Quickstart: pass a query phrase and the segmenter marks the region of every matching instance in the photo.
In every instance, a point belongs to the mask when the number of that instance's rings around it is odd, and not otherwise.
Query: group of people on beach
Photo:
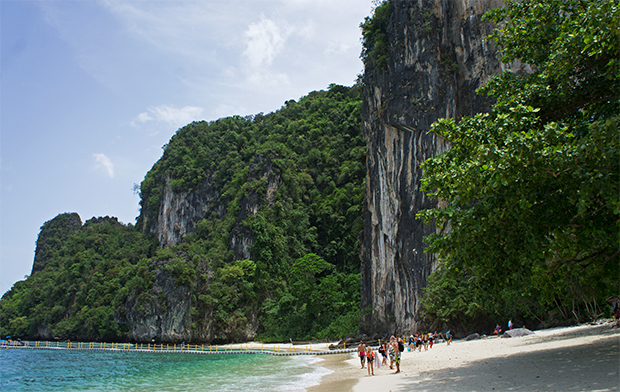
[[[409,351],[415,351],[416,347],[420,353],[423,347],[426,352],[427,350],[433,346],[434,342],[438,339],[440,335],[436,332],[429,332],[431,333],[410,335],[409,340],[408,338]]]
[[[392,335],[389,342],[383,342],[378,348],[377,352],[373,351],[372,347],[362,342],[358,345],[357,351],[362,369],[367,367],[369,376],[374,375],[374,369],[379,368],[384,365],[387,366],[389,360],[389,367],[393,370],[397,370],[393,373],[400,373],[400,366],[401,356],[407,346],[409,351],[415,351],[416,347],[420,353],[423,347],[426,352],[433,344],[443,336],[437,332],[430,333],[410,335],[405,346],[405,342],[401,337]],[[451,330],[447,330],[445,340],[449,346],[452,341]]]
[[[502,331],[501,326],[498,324],[496,324],[495,330],[492,332],[496,335],[501,335]],[[509,319],[508,324],[508,330],[512,330],[514,326],[512,320],[513,319]]]
[[[393,371],[395,366],[397,370],[393,373],[400,373],[400,367],[401,355],[404,350],[404,341],[399,337],[391,336],[389,343],[384,343],[379,346],[378,353],[373,351],[372,347],[364,343],[360,343],[357,350],[360,361],[362,370],[367,366],[369,376],[374,376],[374,367],[379,368],[383,365],[387,365],[389,358],[389,366]]]

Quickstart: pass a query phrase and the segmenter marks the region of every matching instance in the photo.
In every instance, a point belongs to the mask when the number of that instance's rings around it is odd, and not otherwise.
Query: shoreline
[[[586,390],[605,391],[620,390],[620,329],[612,328],[613,322],[607,320],[595,325],[586,324],[533,331],[532,335],[509,338],[491,336],[469,341],[455,339],[449,347],[444,343],[435,344],[432,349],[412,352],[406,350],[402,355],[401,374],[394,374],[387,365],[375,370],[375,376],[368,377],[366,369],[361,370],[359,361],[354,353],[324,356],[318,365],[334,371],[322,377],[319,385],[308,388],[307,392],[329,392],[342,391],[363,392],[421,390],[425,391],[520,390],[526,391],[535,390]]]

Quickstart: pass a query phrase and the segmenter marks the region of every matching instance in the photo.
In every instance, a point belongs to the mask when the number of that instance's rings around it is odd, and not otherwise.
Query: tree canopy
[[[441,207],[420,212],[419,218],[450,228],[446,233],[428,236],[429,251],[437,253],[443,263],[432,277],[425,302],[426,315],[445,322],[467,312],[470,320],[483,314],[516,316],[548,322],[545,311],[553,309],[565,318],[579,320],[600,315],[605,297],[617,291],[619,284],[620,175],[619,122],[620,8],[617,0],[581,1],[553,0],[544,1],[506,1],[506,8],[491,11],[484,16],[498,25],[492,37],[501,50],[503,63],[519,62],[529,65],[531,72],[516,73],[509,70],[490,80],[480,91],[497,99],[490,112],[459,120],[441,119],[430,129],[449,140],[452,149],[424,162],[423,190],[445,202]],[[449,307],[447,296],[457,296],[463,286],[469,298],[459,309]]]
[[[362,41],[363,49],[361,55],[363,61],[367,72],[371,70],[382,70],[387,64],[388,58],[389,44],[387,32],[391,11],[388,0],[379,3],[375,9],[373,15],[365,17],[365,21],[359,25],[362,31]]]

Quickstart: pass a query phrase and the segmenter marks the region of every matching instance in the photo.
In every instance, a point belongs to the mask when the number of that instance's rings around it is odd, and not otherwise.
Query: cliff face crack
[[[474,91],[493,75],[501,72],[502,65],[498,62],[495,47],[485,39],[492,29],[490,23],[481,21],[481,17],[488,9],[502,7],[502,0],[492,0],[481,2],[457,2],[441,0],[403,0],[390,2],[391,14],[387,32],[389,45],[387,67],[381,72],[366,72],[364,77],[365,89],[362,111],[364,133],[367,144],[367,187],[365,209],[364,243],[362,247],[362,308],[372,308],[372,319],[362,326],[363,332],[407,332],[416,330],[419,322],[416,318],[423,287],[436,264],[435,255],[424,253],[423,237],[436,231],[435,227],[423,225],[415,216],[419,210],[436,206],[438,201],[427,198],[420,190],[421,170],[419,165],[427,159],[447,149],[450,144],[439,136],[428,132],[432,123],[438,119],[446,117],[458,118],[489,110],[491,104],[485,97],[476,95]]]

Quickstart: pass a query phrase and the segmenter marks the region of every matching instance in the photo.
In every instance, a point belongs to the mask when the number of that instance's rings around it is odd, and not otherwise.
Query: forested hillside
[[[60,215],[44,224],[37,242],[36,260],[32,275],[25,280],[17,282],[0,300],[0,334],[24,338],[28,337],[53,338],[116,340],[126,337],[129,328],[116,322],[114,318],[115,309],[122,305],[128,290],[135,290],[149,284],[152,279],[148,274],[147,259],[156,250],[156,242],[131,226],[125,226],[113,218],[93,218],[82,224],[80,217],[76,213]]]
[[[74,227],[76,214],[63,214],[43,225],[36,254],[45,254],[44,260],[36,263],[32,275],[3,296],[0,320],[1,334],[28,337],[87,339],[148,339],[133,330],[157,311],[164,320],[171,307],[187,307],[186,322],[181,324],[187,331],[177,336],[186,340],[227,341],[259,337],[265,339],[336,337],[356,332],[359,324],[359,236],[362,231],[362,208],[365,173],[365,143],[360,130],[360,87],[331,86],[328,91],[315,91],[297,101],[290,100],[277,112],[244,117],[230,117],[211,122],[195,122],[179,130],[165,147],[163,156],[146,175],[140,187],[142,212],[136,226],[125,226],[110,218],[93,219]],[[207,186],[217,190],[217,213],[204,217],[180,244],[161,248],[148,232],[150,223],[156,218],[166,180],[177,194]],[[234,227],[244,229],[252,237],[251,258],[236,261],[230,245]],[[249,214],[238,214],[249,198],[257,205]],[[277,179],[277,186],[267,192],[267,173]],[[176,292],[157,285],[173,280]],[[174,336],[147,336],[163,340],[175,340]]]

